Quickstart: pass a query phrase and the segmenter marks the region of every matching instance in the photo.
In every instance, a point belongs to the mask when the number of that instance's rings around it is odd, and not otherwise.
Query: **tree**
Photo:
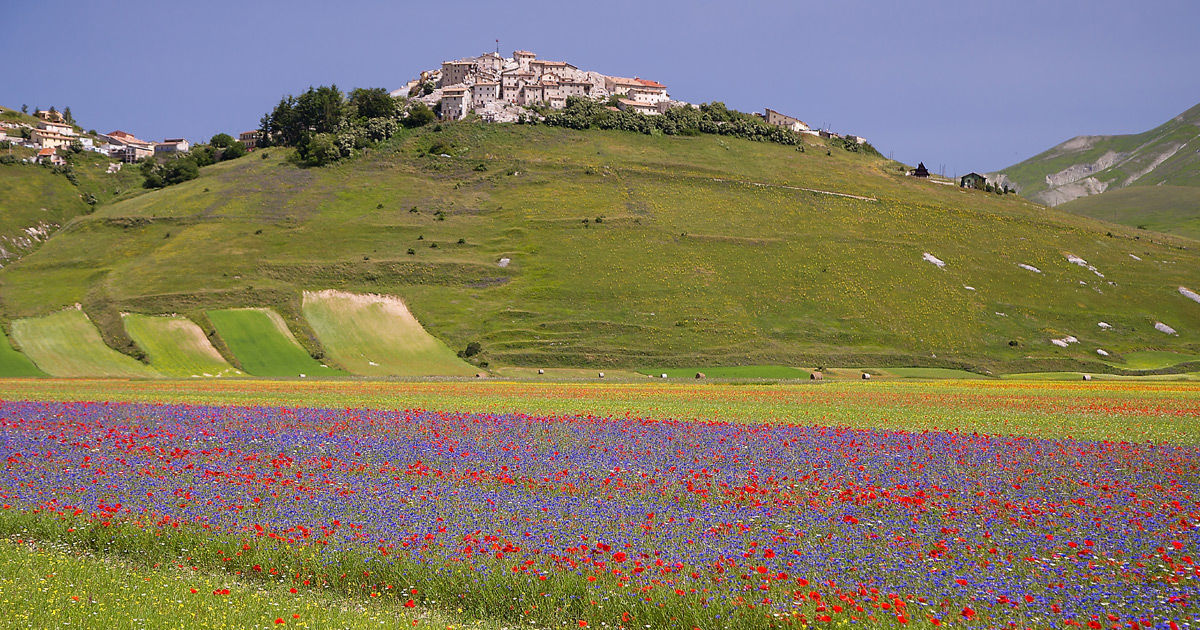
[[[356,88],[350,92],[348,104],[356,112],[356,116],[361,119],[390,118],[396,114],[396,100],[383,88]]]
[[[240,141],[234,141],[233,143],[224,148],[221,152],[221,159],[222,161],[234,159],[244,156],[247,152],[245,144]]]
[[[421,102],[413,102],[408,106],[407,115],[403,120],[404,126],[408,128],[414,128],[423,126],[434,121],[435,117],[434,113],[428,106]]]
[[[28,112],[28,107],[26,104],[22,104],[21,109],[21,110],[23,114],[27,114]]]
[[[68,124],[74,125],[75,122],[69,106],[64,108],[63,115],[64,121]]]
[[[220,133],[213,136],[210,140],[209,144],[216,148],[226,148],[232,145],[235,141],[233,137],[225,133]]]

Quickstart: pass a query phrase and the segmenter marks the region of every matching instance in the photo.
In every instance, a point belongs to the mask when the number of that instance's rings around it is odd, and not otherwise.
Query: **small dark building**
[[[975,189],[985,189],[987,182],[986,176],[973,172],[966,174],[960,178],[960,187]]]
[[[924,177],[926,178],[930,176],[929,172],[922,161],[912,173],[913,176],[918,177]]]

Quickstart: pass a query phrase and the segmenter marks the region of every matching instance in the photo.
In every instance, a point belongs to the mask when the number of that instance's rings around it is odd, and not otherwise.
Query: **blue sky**
[[[887,156],[951,174],[1001,169],[1078,134],[1134,133],[1150,129],[1200,102],[1200,3],[1190,0],[1010,0],[1006,2],[855,0],[728,2],[666,2],[615,0],[604,2],[411,2],[209,0],[197,2],[63,0],[53,3],[7,0],[0,50],[10,69],[0,87],[0,105],[71,108],[78,122],[102,132],[121,128],[150,141],[179,136],[195,140],[252,129],[282,95],[333,82],[340,87],[396,87],[440,61],[492,50],[498,37],[503,54],[519,48],[604,73],[655,79],[667,85],[673,97],[692,102],[719,101],[748,112],[769,107],[831,129],[863,135]]]

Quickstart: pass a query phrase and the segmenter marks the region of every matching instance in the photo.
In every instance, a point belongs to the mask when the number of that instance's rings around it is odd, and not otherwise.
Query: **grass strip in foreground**
[[[403,606],[405,600],[370,598],[350,599],[308,589],[302,591],[282,582],[249,584],[228,574],[197,570],[177,564],[142,565],[127,557],[96,554],[63,544],[47,545],[17,536],[0,540],[0,615],[10,627],[35,628],[103,628],[110,629],[203,627],[216,628],[428,628],[463,628],[455,618],[421,608]]]

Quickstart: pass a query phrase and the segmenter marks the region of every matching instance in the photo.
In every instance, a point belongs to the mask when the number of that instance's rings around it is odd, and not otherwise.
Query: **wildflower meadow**
[[[483,413],[277,406],[8,401],[0,404],[0,526],[7,537],[53,541],[204,574],[219,571],[296,592],[393,599],[401,606],[539,627],[712,628],[805,627],[1004,627],[1173,628],[1193,626],[1200,556],[1200,453],[1194,445],[984,434],[960,430],[910,430],[567,414]],[[196,598],[221,598],[220,589],[190,593],[182,578],[180,592]]]

